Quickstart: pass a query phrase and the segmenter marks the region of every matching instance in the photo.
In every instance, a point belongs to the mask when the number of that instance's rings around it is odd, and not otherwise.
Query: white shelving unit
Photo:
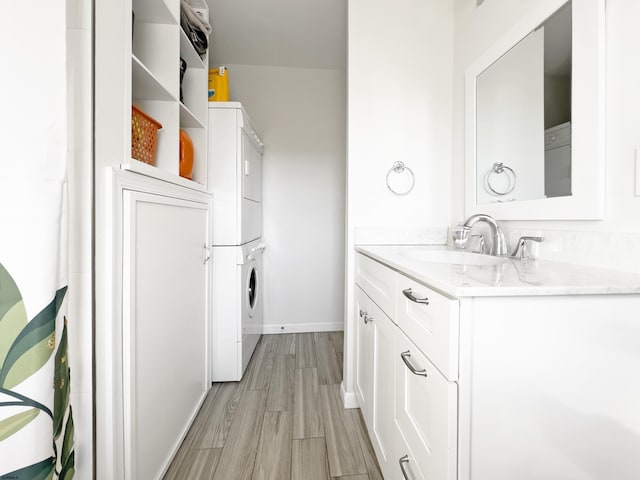
[[[96,411],[95,415],[96,479],[161,479],[209,389],[209,309],[211,210],[212,199],[207,188],[207,58],[201,59],[180,27],[180,0],[109,0],[95,2],[95,167],[95,226],[95,353]],[[132,103],[162,124],[153,166],[131,158],[131,121]],[[179,176],[179,132],[182,127],[191,138],[194,146],[193,181]],[[180,101],[180,56],[188,63]],[[165,362],[168,353],[175,352],[178,360]],[[158,414],[164,418],[161,422],[154,421]]]
[[[131,6],[135,16],[131,52],[131,101],[163,125],[158,134],[158,143],[155,164],[153,168],[130,157],[122,164],[122,168],[200,190],[206,190],[206,137],[208,60],[198,55],[180,26],[179,17],[179,0],[163,1],[133,0]],[[191,137],[194,147],[194,161],[193,182],[179,177],[179,132],[181,128]],[[186,61],[187,67],[183,81],[183,101],[180,100],[180,57]]]

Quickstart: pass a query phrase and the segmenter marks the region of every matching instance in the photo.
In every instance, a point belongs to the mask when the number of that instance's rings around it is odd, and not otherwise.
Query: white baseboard
[[[347,409],[359,408],[359,404],[355,392],[346,392],[344,382],[342,382],[340,386],[340,391],[343,402],[344,408]]]
[[[316,323],[294,324],[285,324],[263,325],[262,334],[304,333],[316,332],[339,331],[344,330],[344,322],[334,322],[332,323]]]

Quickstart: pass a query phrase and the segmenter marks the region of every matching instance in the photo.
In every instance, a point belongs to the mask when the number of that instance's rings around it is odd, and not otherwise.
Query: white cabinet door
[[[411,480],[425,479],[456,480],[457,474],[457,383],[448,382],[434,366],[400,330],[396,330],[395,375],[395,418],[401,437],[398,445],[401,450],[396,452],[397,460],[403,459],[403,466]]]
[[[126,479],[156,479],[160,477],[207,390],[207,257],[209,204],[128,190],[124,190],[123,247],[123,355]]]
[[[378,458],[381,470],[386,478],[394,478],[388,474],[393,465],[393,455],[395,435],[394,418],[394,364],[393,360],[395,347],[394,342],[394,334],[396,327],[383,311],[371,301],[370,324],[374,326],[373,339],[374,346],[373,351],[373,414],[371,434],[371,439]]]
[[[356,393],[361,410],[366,423],[369,427],[372,423],[373,405],[373,350],[374,346],[373,333],[373,325],[369,322],[370,306],[374,305],[365,293],[356,285],[355,290],[356,299],[355,303],[356,313]]]
[[[243,197],[256,202],[261,202],[262,194],[262,154],[246,131],[242,128],[242,162],[243,160],[242,171]]]

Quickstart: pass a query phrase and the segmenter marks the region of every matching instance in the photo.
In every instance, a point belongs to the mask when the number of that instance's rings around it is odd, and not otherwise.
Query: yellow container
[[[229,101],[228,71],[227,67],[222,66],[218,68],[209,69],[208,84],[208,99],[210,102],[217,101]]]

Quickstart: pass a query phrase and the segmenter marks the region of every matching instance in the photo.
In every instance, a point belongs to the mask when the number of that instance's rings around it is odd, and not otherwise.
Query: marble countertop
[[[640,275],[632,274],[562,263],[539,260],[524,261],[509,259],[503,263],[495,265],[470,265],[445,263],[421,260],[415,249],[432,251],[447,250],[445,246],[399,246],[355,246],[357,251],[447,295],[456,297],[497,296],[567,295],[604,294],[640,294]]]

